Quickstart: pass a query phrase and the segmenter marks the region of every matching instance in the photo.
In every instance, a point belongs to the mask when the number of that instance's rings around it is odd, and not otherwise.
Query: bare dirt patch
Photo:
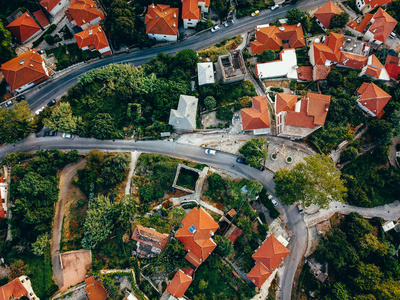
[[[62,291],[67,290],[70,286],[74,286],[79,283],[85,280],[86,273],[90,268],[92,259],[90,250],[81,250],[77,251],[74,251],[60,254],[63,274],[63,286],[59,289]]]

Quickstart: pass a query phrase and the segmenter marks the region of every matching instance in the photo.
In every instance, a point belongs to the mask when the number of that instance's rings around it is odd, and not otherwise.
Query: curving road
[[[106,141],[91,139],[80,138],[78,137],[73,140],[63,139],[60,137],[45,137],[37,138],[31,137],[22,142],[5,146],[0,149],[0,160],[8,153],[15,152],[25,152],[36,151],[42,149],[56,149],[69,150],[76,149],[82,152],[87,152],[95,148],[105,151],[115,152],[116,151],[124,151],[128,152],[137,151],[163,154],[179,158],[186,159],[210,165],[214,167],[230,171],[253,180],[258,180],[269,191],[273,194],[274,188],[273,173],[266,171],[262,172],[258,170],[242,164],[236,163],[236,156],[218,151],[217,155],[206,155],[203,148],[184,144],[162,141],[151,141],[137,142],[124,140]],[[280,280],[280,284],[281,290],[278,291],[279,299],[289,300],[291,297],[292,284],[297,267],[306,249],[307,241],[307,230],[304,222],[294,206],[279,206],[280,210],[292,234],[288,248],[290,249],[291,253],[284,262],[285,271],[283,276]]]
[[[237,19],[234,25],[227,27],[221,26],[221,30],[215,33],[208,31],[192,36],[181,42],[176,43],[163,47],[147,49],[132,53],[126,53],[108,57],[97,60],[84,64],[78,66],[62,76],[49,79],[42,84],[24,93],[26,100],[30,105],[31,109],[35,110],[48,103],[51,99],[60,97],[66,93],[68,89],[77,83],[77,79],[84,74],[93,69],[102,67],[112,63],[132,63],[138,66],[145,63],[160,52],[163,52],[172,55],[184,49],[192,49],[196,51],[214,45],[223,39],[242,34],[253,29],[258,25],[268,23],[275,20],[279,17],[283,17],[288,9],[296,7],[302,10],[308,10],[324,4],[328,0],[299,0],[296,4],[283,6],[274,11],[268,10],[261,11],[260,15],[254,18],[248,17]]]

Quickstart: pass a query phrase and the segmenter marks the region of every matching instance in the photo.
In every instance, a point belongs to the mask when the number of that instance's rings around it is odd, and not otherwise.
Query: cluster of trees
[[[371,225],[360,215],[356,213],[351,213],[340,224],[338,228],[331,229],[326,235],[314,253],[315,258],[320,262],[328,262],[329,274],[330,279],[328,283],[323,286],[320,286],[317,292],[321,298],[328,299],[375,299],[379,300],[400,299],[400,265],[397,257],[394,256],[395,252],[395,245],[390,242],[382,233],[375,234]]]
[[[335,164],[330,158],[323,155],[316,155],[315,157],[311,156],[305,158],[306,163],[299,163],[291,170],[287,170],[283,169],[276,172],[275,174],[276,194],[286,206],[299,202],[306,206],[313,204],[323,207],[327,207],[331,201],[343,201],[343,197],[346,196],[347,190],[341,177],[341,172],[336,168]]]
[[[4,24],[1,19],[0,22],[0,65],[10,60],[16,56],[14,51],[11,46],[12,42],[12,36],[10,31],[5,28]]]
[[[291,25],[301,23],[304,31],[308,32],[310,28],[310,22],[309,18],[305,12],[301,11],[297,8],[294,8],[290,9],[286,12],[285,17],[287,20],[287,24]]]
[[[249,163],[251,167],[257,168],[262,164],[262,160],[266,159],[268,154],[268,141],[264,138],[255,138],[250,141],[246,142],[239,150],[239,153],[243,155],[245,158],[247,163]]]
[[[24,138],[33,130],[35,126],[30,121],[33,117],[32,111],[29,109],[29,105],[26,101],[22,101],[19,103],[14,102],[15,109],[10,108],[6,108],[0,109],[0,144],[5,143],[12,143]]]

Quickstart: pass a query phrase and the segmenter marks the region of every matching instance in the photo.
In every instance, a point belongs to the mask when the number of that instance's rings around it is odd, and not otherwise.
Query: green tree
[[[332,68],[330,72],[327,77],[327,81],[328,85],[335,88],[342,85],[343,83],[343,77],[341,73],[335,68]]]
[[[256,196],[262,191],[263,187],[261,183],[256,180],[249,182],[246,186],[248,192],[247,193],[247,197],[251,199],[255,199]]]
[[[207,289],[208,285],[208,282],[203,279],[202,278],[199,282],[198,289],[199,287],[199,290],[203,291]]]
[[[343,150],[342,151],[340,155],[340,161],[343,162],[351,161],[358,157],[358,151],[356,148],[352,147],[348,147]]]
[[[276,55],[275,51],[268,49],[263,52],[259,54],[257,54],[257,62],[262,63],[275,60],[276,59]]]
[[[67,102],[60,102],[53,111],[50,117],[43,120],[44,125],[51,130],[59,130],[68,133],[75,133],[76,131],[78,121],[81,121],[81,118],[74,116],[70,104]]]
[[[287,20],[287,24],[291,25],[295,24],[302,23],[304,18],[306,18],[306,16],[304,12],[299,10],[298,8],[291,8],[286,12],[285,17]]]
[[[114,228],[113,224],[114,224],[112,216],[113,216],[113,205],[108,197],[103,195],[99,195],[92,199],[89,203],[87,214],[83,228],[84,228],[84,237],[82,241],[82,246],[86,249],[91,249],[95,248],[96,244],[106,239],[110,234]]]
[[[333,289],[332,291],[337,300],[351,300],[352,298],[350,293],[345,284],[341,283],[342,282],[338,282],[334,284]]]
[[[246,160],[252,167],[256,168],[260,166],[262,160],[267,158],[268,152],[268,143],[266,139],[262,138],[255,138],[250,141],[246,142],[239,150],[239,154],[240,152],[246,159]]]
[[[48,232],[45,233],[38,236],[36,242],[32,244],[32,250],[35,255],[39,256],[43,256],[46,248],[49,244],[50,236]]]
[[[373,119],[368,126],[368,128],[369,132],[374,139],[374,140],[376,144],[391,145],[394,131],[393,126],[389,121],[383,120]]]
[[[114,40],[117,44],[125,44],[129,45],[133,43],[135,39],[135,16],[130,6],[126,1],[120,0],[116,0],[112,2],[112,3],[108,11],[107,17],[105,22],[106,28],[110,31],[112,36]]]
[[[192,70],[193,73],[195,69],[199,60],[197,53],[191,49],[184,49],[177,53],[174,58],[174,65],[179,68],[181,69],[188,70]]]
[[[372,291],[375,287],[379,285],[384,276],[379,267],[373,264],[366,264],[362,262],[357,266],[357,271],[358,275],[354,280],[360,289],[364,292]]]
[[[110,139],[114,137],[115,137],[115,132],[116,132],[114,119],[107,113],[100,113],[96,115],[96,116],[92,121],[91,134],[94,138],[99,139]]]
[[[338,14],[333,17],[330,22],[329,27],[330,29],[339,28],[343,28],[348,24],[349,20],[349,15],[345,12],[340,13],[342,14]]]
[[[12,37],[11,32],[6,29],[1,19],[0,21],[0,65],[10,60],[15,57],[15,53],[11,46],[12,44]]]
[[[117,153],[116,155],[108,157],[104,162],[101,167],[102,171],[101,177],[103,178],[104,182],[104,187],[107,188],[115,187],[115,186],[123,181],[126,176],[126,170],[129,165],[131,161],[131,156],[127,153]]]
[[[224,106],[219,106],[216,110],[216,118],[219,120],[229,121],[233,118],[233,114],[232,107],[228,105]]]
[[[311,156],[305,158],[306,163],[299,163],[291,170],[278,170],[275,174],[276,195],[281,199],[284,204],[289,205],[298,201],[307,206],[315,204],[321,207],[327,207],[331,201],[343,201],[342,199],[346,194],[347,190],[341,177],[341,173],[336,167],[334,162],[329,158],[323,155],[316,155],[315,157]]]
[[[207,110],[211,110],[211,109],[215,108],[217,103],[214,97],[212,96],[207,96],[204,100],[204,104]]]
[[[10,108],[6,108],[0,109],[0,143],[12,143],[18,140],[26,137],[30,132],[30,120],[33,116],[32,112],[29,108],[29,104],[24,101],[19,102],[21,103],[14,103],[15,109]]]
[[[220,20],[224,20],[227,16],[230,3],[229,1],[225,0],[215,0],[211,2],[211,9],[217,14],[218,14]]]
[[[214,238],[214,239],[217,244],[216,253],[223,257],[228,256],[234,251],[233,244],[231,241],[223,236],[216,235]]]

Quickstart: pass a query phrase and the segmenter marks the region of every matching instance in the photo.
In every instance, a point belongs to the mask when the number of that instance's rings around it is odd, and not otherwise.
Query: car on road
[[[226,21],[222,24],[226,27],[230,26],[229,25],[228,21]]]
[[[13,105],[13,101],[11,100],[7,100],[9,101],[5,102],[4,106],[5,104],[5,107],[11,107]]]
[[[235,24],[234,23],[234,20],[232,19],[231,19],[227,22],[231,25]]]
[[[277,3],[276,5],[272,6],[271,9],[272,11],[280,7],[279,6]]]
[[[19,95],[15,98],[17,102],[19,102],[23,100],[25,100],[25,96],[23,95]]]
[[[274,206],[277,206],[278,204],[278,202],[274,199],[272,195],[268,195],[268,199],[271,201]]]
[[[260,12],[261,11],[257,10],[251,13],[251,17],[254,17],[260,14]]]
[[[265,171],[266,167],[262,165],[260,165],[257,169],[261,171]]]
[[[221,29],[218,25],[216,25],[211,28],[211,32],[215,32]]]
[[[236,158],[236,162],[243,164],[248,165],[248,164],[244,158],[238,157]]]
[[[35,115],[39,115],[45,108],[45,106],[44,106],[39,109],[35,111]]]
[[[50,107],[56,104],[56,99],[53,99],[47,103],[47,106]]]
[[[206,154],[211,155],[216,155],[216,150],[210,149],[206,149],[205,152]]]
[[[74,139],[74,135],[65,133],[63,133],[62,138],[67,139]]]

